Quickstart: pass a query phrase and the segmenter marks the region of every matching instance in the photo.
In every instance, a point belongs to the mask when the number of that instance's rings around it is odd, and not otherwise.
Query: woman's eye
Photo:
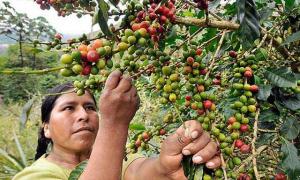
[[[63,109],[65,110],[70,110],[68,111],[73,110],[73,107],[72,106],[68,106]]]
[[[87,106],[86,109],[95,111],[97,109],[93,106]]]

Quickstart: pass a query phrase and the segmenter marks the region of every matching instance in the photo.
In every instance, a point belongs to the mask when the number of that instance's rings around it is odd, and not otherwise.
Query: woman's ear
[[[44,127],[44,136],[49,139],[51,139],[50,129],[49,128],[49,124],[47,123],[45,123],[43,129]]]

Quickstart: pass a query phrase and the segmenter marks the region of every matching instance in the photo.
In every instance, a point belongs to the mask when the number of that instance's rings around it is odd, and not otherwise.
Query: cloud
[[[8,0],[9,3],[10,1],[11,6],[15,8],[17,12],[22,13],[24,13],[28,15],[28,17],[33,18],[40,16],[41,16],[45,17],[48,21],[58,32],[62,34],[66,34],[74,36],[79,35],[85,33],[90,33],[91,31],[91,24],[92,18],[90,15],[86,15],[81,18],[77,18],[75,14],[65,17],[60,17],[58,16],[56,11],[52,8],[49,10],[41,10],[38,4],[37,4],[32,0]],[[5,0],[0,0],[1,3]]]

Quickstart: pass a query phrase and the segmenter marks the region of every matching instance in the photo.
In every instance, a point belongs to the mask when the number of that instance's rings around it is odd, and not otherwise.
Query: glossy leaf
[[[282,69],[277,69],[267,70],[265,74],[266,78],[274,85],[280,87],[295,87],[296,85],[296,80],[295,76],[291,71],[290,69],[286,68],[280,68]]]
[[[144,125],[143,124],[135,123],[134,124],[130,124],[129,127],[130,130],[145,130],[146,129]]]
[[[35,98],[34,98],[32,99],[31,99],[23,106],[22,111],[20,118],[20,123],[22,128],[24,128],[25,125],[28,119],[28,117],[30,113],[32,106],[34,102]]]
[[[298,31],[294,33],[287,37],[283,44],[281,45],[284,45],[289,44],[293,42],[300,41],[300,31]]]
[[[288,140],[292,140],[296,138],[298,135],[300,131],[300,122],[296,119],[293,117],[290,116],[286,118],[285,119],[281,128],[281,132],[282,136],[286,137]]]
[[[300,175],[300,161],[298,155],[298,151],[296,147],[291,143],[286,140],[284,140],[284,142],[281,148],[281,150],[284,154],[285,156],[282,161],[281,165],[282,167],[287,173],[289,177],[289,179],[298,179]]]
[[[266,101],[270,95],[271,93],[272,86],[270,85],[265,85],[261,84],[260,86],[259,84],[259,91],[257,95],[257,97],[259,100]]]
[[[240,32],[242,40],[243,43],[245,47],[250,47],[250,43],[251,45],[254,41],[254,40],[260,37],[260,28],[258,12],[257,13],[256,6],[254,0],[239,0],[237,1],[238,15],[237,13],[239,24],[240,22]]]
[[[107,23],[108,21],[108,13],[109,7],[107,3],[103,0],[98,0],[98,4],[99,8],[97,12],[94,14],[93,21],[93,25],[97,23],[98,23],[101,29],[104,34],[110,37],[112,36],[112,33],[109,28]]]

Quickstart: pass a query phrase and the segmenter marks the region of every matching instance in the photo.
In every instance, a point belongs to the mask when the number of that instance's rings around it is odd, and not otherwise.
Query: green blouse
[[[32,166],[27,167],[17,174],[16,174],[12,180],[68,180],[68,178],[72,170],[73,169],[68,169],[60,166],[52,162],[51,162],[45,158],[45,155],[41,157],[31,165]],[[135,160],[139,158],[144,157],[140,154],[133,154],[128,156],[128,160],[127,161],[123,161],[122,175],[122,179],[123,179],[124,173],[128,166]]]

